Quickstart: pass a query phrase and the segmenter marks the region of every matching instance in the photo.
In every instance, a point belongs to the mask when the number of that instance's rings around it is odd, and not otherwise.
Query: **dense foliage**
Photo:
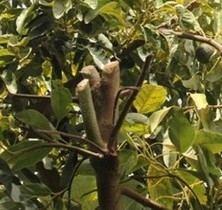
[[[0,95],[1,99],[0,118],[0,209],[79,209],[88,210],[95,209],[98,205],[95,175],[89,160],[91,156],[100,158],[101,154],[91,150],[87,145],[93,140],[86,138],[85,126],[78,100],[76,87],[83,78],[81,71],[84,66],[94,65],[100,73],[106,64],[115,60],[119,60],[121,86],[126,93],[120,94],[118,99],[121,112],[127,102],[127,94],[138,89],[134,87],[148,55],[152,54],[152,61],[142,85],[121,127],[118,137],[118,153],[121,171],[121,185],[134,192],[121,196],[122,210],[148,209],[149,198],[167,209],[221,209],[222,203],[221,162],[222,140],[221,102],[222,76],[221,46],[222,38],[222,9],[220,0],[196,0],[192,1],[182,0],[168,1],[162,0],[36,0],[0,0]]]

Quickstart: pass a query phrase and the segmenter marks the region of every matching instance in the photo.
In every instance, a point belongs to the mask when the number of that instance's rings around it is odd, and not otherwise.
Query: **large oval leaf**
[[[53,147],[45,147],[46,142],[38,140],[34,141],[23,141],[17,144],[10,147],[0,155],[0,157],[6,161],[15,169],[19,169],[31,166],[33,166],[38,162],[44,158],[50,151]]]
[[[53,126],[47,118],[39,112],[35,110],[31,109],[27,109],[29,110],[25,110],[17,114],[17,118],[21,121],[30,126],[34,129],[51,130],[55,130]]]
[[[184,152],[191,146],[194,141],[195,137],[195,130],[194,128],[185,117],[181,112],[176,112],[169,122],[169,135],[170,139],[179,151],[183,153]]]
[[[51,104],[53,111],[54,112],[56,116],[59,121],[63,118],[65,117],[65,116],[69,111],[70,104],[72,103],[72,96],[70,92],[67,88],[62,87],[58,87],[58,88],[52,90],[51,93]]]
[[[144,84],[141,89],[136,98],[133,104],[139,113],[147,113],[152,112],[160,108],[161,105],[165,102],[167,93],[165,89],[161,86],[158,85]]]

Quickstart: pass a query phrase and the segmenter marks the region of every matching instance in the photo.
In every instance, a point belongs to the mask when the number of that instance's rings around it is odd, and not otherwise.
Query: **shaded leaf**
[[[54,112],[56,116],[59,121],[65,117],[70,110],[70,106],[72,102],[72,96],[70,92],[67,88],[61,87],[57,87],[59,88],[52,89],[51,94],[51,104],[53,111]]]
[[[0,209],[3,210],[19,210],[17,209],[21,210],[25,210],[26,209],[24,205],[23,204],[18,202],[7,201],[0,204]]]
[[[152,112],[160,108],[161,105],[165,102],[167,93],[164,87],[158,85],[144,84],[141,89],[136,98],[133,104],[139,113],[147,113]]]
[[[41,183],[42,184],[36,183],[27,183],[29,184],[22,185],[20,188],[21,192],[23,196],[30,199],[31,198],[46,196],[49,196],[51,194],[51,190],[47,187]]]
[[[8,164],[4,159],[0,158],[0,182],[5,188],[8,194],[11,194],[12,185],[11,187],[12,181],[12,176],[13,174]]]
[[[24,123],[30,126],[34,129],[50,130],[54,130],[54,128],[53,126],[47,118],[39,112],[35,110],[31,109],[27,109],[17,114],[17,118]]]
[[[132,170],[137,164],[138,159],[137,152],[129,150],[121,150],[120,155],[120,164],[122,172],[122,174],[126,174],[125,175],[129,174],[133,172]]]
[[[192,144],[194,142],[195,134],[195,130],[194,128],[185,117],[181,112],[176,112],[170,120],[169,123],[169,135],[170,139],[172,142],[181,153],[185,152]]]
[[[44,158],[50,151],[53,148],[48,147],[44,147],[46,143],[43,143],[45,142],[38,140],[34,140],[36,141],[23,141],[17,144],[10,147],[0,155],[0,157],[6,161],[11,165],[12,165],[14,169],[19,169],[31,166],[33,166],[38,162]]]

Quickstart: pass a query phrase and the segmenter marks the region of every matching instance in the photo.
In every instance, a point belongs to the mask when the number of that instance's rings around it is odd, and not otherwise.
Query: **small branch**
[[[126,187],[121,187],[121,193],[126,196],[132,199],[146,207],[149,207],[153,209],[151,210],[167,210],[167,208],[166,208],[160,204],[148,198],[146,198],[140,194]]]
[[[104,155],[100,153],[93,152],[82,148],[80,147],[70,145],[66,144],[58,143],[59,142],[55,143],[45,143],[38,145],[27,148],[25,148],[21,150],[16,152],[10,151],[10,148],[4,151],[6,152],[12,156],[16,156],[12,158],[15,158],[20,155],[24,155],[24,153],[29,152],[33,150],[44,148],[50,147],[53,148],[63,148],[68,150],[75,151],[82,155],[88,155],[93,157],[102,158],[104,157]]]
[[[32,94],[16,93],[9,93],[9,96],[17,98],[33,99],[44,100],[50,100],[51,98],[51,96],[49,95],[36,95]],[[76,97],[72,97],[73,102],[78,102],[78,99]]]
[[[63,132],[59,131],[42,130],[41,130],[36,130],[36,132],[42,133],[53,134],[57,134],[67,137],[74,139],[79,140],[86,143],[92,147],[93,147],[100,152],[105,155],[107,153],[105,149],[104,151],[104,149],[100,147],[96,144],[88,139],[84,138],[83,138],[80,136],[76,135]]]
[[[193,40],[193,41],[197,41],[208,44],[215,48],[216,49],[220,52],[221,55],[222,53],[222,45],[216,41],[210,38],[195,34],[186,32],[170,30],[161,28],[159,31],[164,34],[169,34],[169,33],[173,34],[179,38]]]
[[[105,145],[100,134],[99,127],[98,127],[96,115],[92,98],[91,91],[89,84],[89,79],[83,79],[77,86],[78,96],[79,100],[79,104],[81,109],[85,127],[88,138],[89,139],[100,147],[105,149]]]
[[[128,95],[133,91],[139,91],[139,88],[132,86],[133,87],[127,86],[129,87],[124,87],[119,90],[115,99],[114,107],[113,118],[113,124],[115,124],[116,109],[118,102],[118,98],[119,100],[120,96],[124,95]]]
[[[123,109],[114,127],[109,140],[108,143],[108,148],[112,148],[116,143],[116,137],[120,129],[127,114],[129,109],[131,106],[138,92],[136,89],[136,91],[134,90],[129,97],[123,108]],[[152,55],[148,55],[146,59],[141,72],[135,86],[136,88],[140,88],[141,87],[147,72],[150,66],[152,59],[153,56]]]

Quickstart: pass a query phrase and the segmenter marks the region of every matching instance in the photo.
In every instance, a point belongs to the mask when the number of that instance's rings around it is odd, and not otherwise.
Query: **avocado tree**
[[[181,0],[170,1],[164,0],[115,0],[111,1],[105,0],[0,0],[0,94],[1,98],[0,123],[0,209],[16,210],[20,209],[87,210],[97,209],[104,210],[159,209],[221,209],[222,204],[221,159],[222,144],[221,97],[222,63],[221,59],[222,47],[221,43],[222,39],[221,4],[219,0],[195,0],[191,1]]]

